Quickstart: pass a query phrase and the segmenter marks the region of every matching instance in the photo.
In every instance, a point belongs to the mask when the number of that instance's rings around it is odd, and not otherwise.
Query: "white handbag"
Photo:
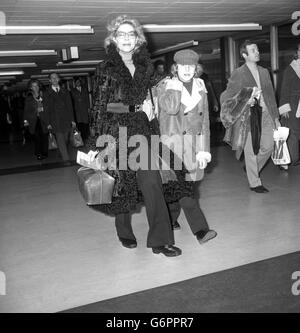
[[[273,137],[274,139],[274,149],[272,154],[271,157],[275,165],[285,165],[290,163],[291,161],[286,141],[288,137],[289,133],[289,128],[285,127],[278,127],[278,129],[274,131]]]

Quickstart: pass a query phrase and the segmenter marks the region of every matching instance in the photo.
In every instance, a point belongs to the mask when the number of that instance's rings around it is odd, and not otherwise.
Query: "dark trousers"
[[[41,155],[47,157],[48,155],[48,133],[44,133],[42,129],[41,123],[39,118],[38,117],[36,124],[34,136],[35,148],[35,155]]]
[[[87,123],[83,123],[79,122],[78,124],[77,122],[77,127],[80,133],[81,133],[81,138],[82,136],[83,141],[87,141],[86,140],[89,136],[89,124]]]
[[[296,132],[292,129],[290,129],[289,138],[288,136],[287,143],[290,155],[291,161],[291,163],[294,163],[299,161],[299,137]]]
[[[64,133],[56,132],[55,134],[57,142],[57,145],[61,155],[63,161],[69,161],[69,154],[67,149],[67,145],[69,141],[70,131],[66,132],[62,132]]]
[[[173,223],[177,220],[180,214],[181,207],[182,208],[186,217],[188,223],[193,233],[194,234],[201,230],[205,231],[209,230],[209,227],[205,217],[200,207],[199,202],[196,198],[185,197],[176,202],[172,203],[168,205],[170,215]]]
[[[174,245],[174,236],[171,225],[168,209],[164,198],[161,180],[159,171],[151,170],[137,170],[137,179],[139,187],[142,192],[144,199],[149,227],[147,242],[147,247],[154,247],[166,245]],[[135,237],[132,228],[130,214],[120,214],[116,216],[115,223],[118,237],[135,240]]]

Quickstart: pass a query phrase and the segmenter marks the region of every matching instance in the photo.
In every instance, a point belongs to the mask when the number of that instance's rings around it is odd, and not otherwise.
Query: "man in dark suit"
[[[81,78],[77,77],[76,79],[75,77],[75,86],[76,87],[71,90],[71,94],[73,102],[73,105],[75,113],[76,121],[78,129],[81,133],[81,135],[84,142],[88,137],[89,135],[89,121],[88,116],[89,102],[89,98],[87,89],[82,85]]]
[[[58,73],[51,73],[49,76],[50,86],[47,92],[45,93],[44,102],[45,111],[49,114],[49,120],[52,130],[56,137],[57,141],[58,148],[61,154],[62,158],[64,162],[68,162],[70,160],[67,148],[68,143],[71,129],[76,127],[74,120],[72,102],[71,97],[69,93],[66,89],[60,87],[59,84],[60,79]]]
[[[256,64],[260,59],[259,51],[257,45],[250,40],[246,40],[240,47],[240,55],[245,59],[245,64],[234,70],[228,81],[227,87],[220,97],[221,105],[221,114],[225,112],[228,113],[237,120],[232,124],[231,128],[227,128],[227,132],[233,129],[233,133],[238,133],[231,143],[233,148],[238,145],[241,149],[237,153],[238,159],[243,150],[244,152],[246,171],[249,184],[251,190],[257,193],[265,193],[269,191],[262,185],[259,173],[270,157],[273,150],[273,132],[274,128],[280,126],[278,118],[279,114],[276,103],[274,91],[268,70]],[[262,107],[261,126],[261,135],[259,151],[256,155],[253,150],[250,126],[250,106],[254,104],[254,98],[259,100],[260,106]],[[242,102],[240,93],[244,89],[250,89],[250,96],[245,97],[244,106],[238,110],[236,101]],[[231,107],[226,106],[231,102]]]

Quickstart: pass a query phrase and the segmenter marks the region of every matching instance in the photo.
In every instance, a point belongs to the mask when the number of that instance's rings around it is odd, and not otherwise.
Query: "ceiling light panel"
[[[96,70],[95,68],[89,67],[87,68],[77,68],[59,69],[51,69],[43,70],[40,72],[44,74],[57,73],[62,73],[77,72],[81,72],[83,71],[88,72],[92,72]]]
[[[262,30],[262,26],[258,24],[254,23],[245,23],[243,24],[211,24],[189,25],[180,25],[176,24],[172,25],[164,25],[148,24],[142,26],[146,32],[158,33],[167,32],[181,32],[214,31],[232,31],[255,30]]]
[[[53,55],[57,55],[57,52],[54,50],[15,50],[13,51],[0,51],[0,57],[11,56],[38,56]]]
[[[60,26],[6,26],[2,29],[4,29],[4,34],[39,34],[93,34],[94,32],[93,28],[91,26],[71,25],[62,25]]]
[[[1,64],[0,62],[0,69],[5,68],[24,68],[37,67],[37,64],[35,63],[7,63]]]

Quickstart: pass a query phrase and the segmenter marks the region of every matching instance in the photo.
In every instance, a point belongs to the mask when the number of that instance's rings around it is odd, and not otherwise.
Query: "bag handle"
[[[155,106],[153,96],[152,89],[150,86],[149,90],[151,102],[153,111],[155,111]]]
[[[155,112],[155,106],[152,90],[151,86],[149,89],[149,90],[152,107],[152,110],[156,119],[157,118],[159,117],[159,109],[158,107],[157,114]]]

